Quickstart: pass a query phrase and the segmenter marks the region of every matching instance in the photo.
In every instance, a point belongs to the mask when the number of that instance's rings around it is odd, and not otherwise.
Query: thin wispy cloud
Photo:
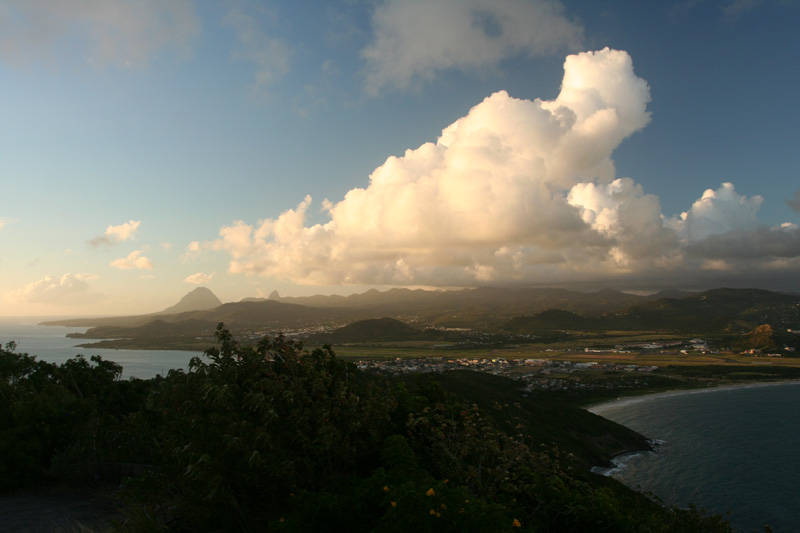
[[[373,96],[386,87],[403,89],[415,82],[433,79],[442,70],[473,71],[496,67],[502,60],[519,54],[540,55],[580,49],[583,34],[581,26],[568,19],[561,4],[553,0],[534,0],[523,2],[512,0],[391,0],[379,4],[375,9],[372,20],[373,40],[362,52],[367,71],[366,92]]]
[[[741,17],[751,11],[764,5],[764,0],[733,0],[723,6],[723,10],[726,16],[733,18]]]
[[[44,0],[27,0],[23,1],[3,0],[0,4],[0,61],[7,64],[24,66],[33,62],[47,62],[57,66],[62,50],[81,49],[87,63],[96,67],[112,66],[126,68],[144,67],[164,49],[181,58],[191,54],[192,41],[200,34],[200,22],[193,0],[172,0],[165,2],[158,0],[74,0],[69,2]]]
[[[800,213],[800,190],[795,192],[795,193],[793,198],[786,201],[786,203],[794,212]]]
[[[106,296],[95,291],[88,282],[99,278],[93,274],[76,274],[68,273],[59,277],[48,275],[41,279],[30,283],[11,294],[18,302],[66,305],[79,305],[95,303],[106,298]]]
[[[693,11],[698,8],[709,5],[730,24],[735,25],[744,19],[754,11],[767,7],[797,8],[798,4],[793,0],[683,0],[673,4],[669,9],[669,13],[672,20],[677,21],[693,16]]]
[[[234,59],[250,63],[254,69],[253,76],[254,80],[250,88],[251,95],[257,100],[267,96],[272,85],[289,71],[290,47],[285,41],[270,34],[264,29],[264,19],[271,19],[271,14],[262,7],[256,4],[243,4],[232,8],[224,18],[224,23],[234,30],[237,42],[237,46],[233,52]]]

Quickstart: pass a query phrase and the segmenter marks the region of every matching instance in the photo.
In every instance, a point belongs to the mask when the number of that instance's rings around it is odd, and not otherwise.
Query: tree
[[[221,323],[216,332],[219,347],[204,352],[208,362],[198,358],[192,359],[188,372],[171,371],[149,399],[149,410],[159,417],[158,446],[167,453],[158,478],[172,499],[175,510],[190,526],[242,522],[246,525],[274,518],[284,511],[288,498],[302,490],[316,491],[340,481],[355,471],[364,458],[376,453],[383,428],[388,422],[392,404],[377,397],[367,383],[357,377],[355,365],[337,359],[329,347],[303,352],[301,344],[280,336],[262,339],[256,346],[241,346]]]

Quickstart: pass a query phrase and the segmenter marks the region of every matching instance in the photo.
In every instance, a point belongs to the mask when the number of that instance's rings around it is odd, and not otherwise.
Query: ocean
[[[652,494],[669,506],[687,507],[691,502],[701,509],[726,516],[737,531],[763,531],[768,524],[774,532],[800,532],[800,382],[785,382],[661,394],[619,400],[590,408],[592,412],[631,428],[656,442],[656,451],[630,454],[616,458],[616,468],[600,472],[615,478],[632,488]]]
[[[123,379],[134,378],[149,379],[159,374],[164,375],[171,369],[187,369],[190,359],[202,353],[196,352],[165,350],[140,350],[80,348],[74,345],[93,341],[88,339],[71,339],[66,337],[67,332],[85,332],[88,328],[49,326],[36,325],[41,321],[58,319],[51,317],[40,317],[34,318],[26,317],[16,318],[0,317],[0,343],[4,346],[11,341],[17,344],[16,352],[35,356],[39,360],[60,364],[79,354],[85,355],[87,361],[91,355],[99,355],[104,359],[123,365]]]

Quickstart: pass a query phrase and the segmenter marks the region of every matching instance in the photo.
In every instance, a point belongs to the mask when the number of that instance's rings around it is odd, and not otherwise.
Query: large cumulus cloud
[[[685,241],[696,242],[702,240],[710,236],[720,234],[732,229],[755,229],[758,225],[757,214],[763,201],[763,197],[757,196],[747,198],[738,194],[733,184],[726,181],[716,190],[709,189],[704,192],[701,198],[694,202],[689,210],[670,220],[668,224],[678,232]]]
[[[308,195],[297,207],[253,226],[241,220],[221,229],[219,238],[205,246],[231,254],[230,271],[281,278],[307,284],[464,285],[491,282],[557,283],[575,281],[657,277],[667,272],[679,273],[728,258],[724,251],[736,232],[756,232],[761,197],[741,197],[730,183],[706,192],[685,214],[670,219],[662,215],[659,199],[628,178],[617,178],[611,154],[624,139],[644,127],[651,118],[646,108],[650,98],[647,83],[634,74],[631,58],[623,51],[606,49],[567,57],[560,95],[553,101],[516,99],[504,92],[492,94],[443,131],[438,140],[389,159],[372,173],[367,187],[350,190],[340,202],[322,202],[330,218],[326,223],[306,225],[306,214],[313,200]],[[778,247],[791,241],[792,228],[777,228],[769,235]]]

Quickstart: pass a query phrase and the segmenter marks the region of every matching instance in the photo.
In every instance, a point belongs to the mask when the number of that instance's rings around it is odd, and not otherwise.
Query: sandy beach
[[[791,384],[800,385],[800,380],[782,380],[780,381],[758,382],[752,382],[730,385],[713,386],[699,389],[681,389],[637,396],[633,396],[621,397],[617,399],[592,405],[585,408],[587,411],[600,416],[606,411],[610,409],[668,397],[695,394],[705,394],[735,389],[746,388],[767,387],[771,386]]]

